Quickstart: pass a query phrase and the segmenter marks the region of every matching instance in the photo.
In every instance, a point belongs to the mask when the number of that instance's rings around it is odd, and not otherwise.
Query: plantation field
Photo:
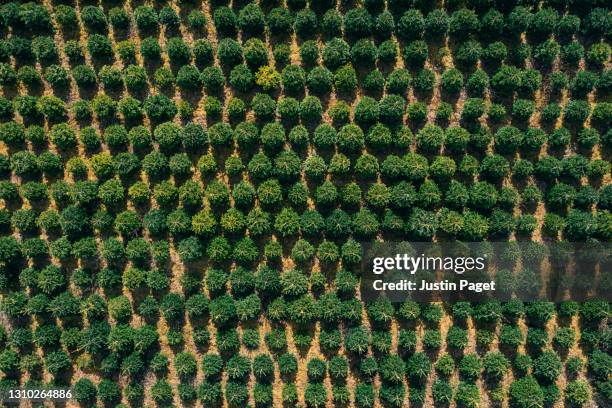
[[[547,271],[551,261],[542,242],[585,242],[608,245],[612,237],[612,192],[610,157],[612,143],[611,60],[612,13],[609,2],[598,0],[449,0],[434,2],[419,0],[224,0],[120,1],[42,0],[35,2],[1,2],[0,15],[0,404],[8,389],[70,388],[72,399],[54,405],[73,407],[500,407],[612,407],[612,333],[609,326],[610,305],[606,300],[570,301],[402,302],[362,301],[360,286],[363,243],[409,241],[528,242],[527,251],[510,244],[491,277],[511,293],[516,282],[533,282],[532,290],[545,293],[551,284]],[[608,257],[592,273],[562,284],[612,290],[612,265]]]

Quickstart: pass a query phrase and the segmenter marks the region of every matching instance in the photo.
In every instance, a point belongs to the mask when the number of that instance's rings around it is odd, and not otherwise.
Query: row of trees
[[[137,182],[126,192],[132,203],[143,206],[153,196],[159,208],[139,212],[124,209],[126,194],[119,180],[111,180],[98,187],[94,182],[78,182],[71,186],[61,182],[54,185],[53,195],[65,194],[57,203],[66,207],[62,210],[26,208],[1,212],[1,226],[20,232],[27,239],[43,230],[54,235],[61,231],[72,240],[88,236],[94,230],[104,234],[114,232],[129,238],[140,235],[145,230],[153,236],[162,237],[166,234],[179,238],[194,234],[205,239],[222,233],[229,238],[242,236],[248,231],[250,237],[262,237],[274,233],[278,236],[312,238],[323,235],[332,241],[352,236],[358,239],[372,239],[380,230],[395,236],[405,234],[416,238],[430,239],[435,235],[457,237],[477,241],[490,237],[507,237],[514,231],[519,235],[530,236],[540,224],[530,212],[542,198],[542,193],[533,185],[526,187],[521,194],[509,187],[503,187],[499,194],[495,186],[486,182],[478,182],[469,187],[454,180],[443,191],[434,181],[424,182],[417,190],[411,183],[401,182],[389,187],[383,183],[375,183],[363,194],[357,183],[350,183],[339,189],[329,181],[316,188],[313,198],[316,208],[305,210],[308,198],[306,186],[297,182],[286,191],[288,203],[284,204],[283,191],[276,180],[262,183],[257,189],[263,207],[253,207],[256,189],[245,182],[236,185],[232,193],[238,207],[226,209],[222,208],[231,193],[223,183],[211,183],[203,194],[198,184],[188,182],[178,189],[170,182],[162,182],[151,191],[145,183]],[[599,192],[591,187],[576,188],[559,182],[547,191],[544,201],[551,209],[543,220],[543,232],[555,238],[561,230],[567,239],[580,241],[588,237],[609,238],[609,186]],[[2,198],[16,197],[17,189],[8,182],[1,182]],[[217,210],[201,209],[204,195]],[[516,218],[511,212],[519,203],[526,211]],[[44,200],[45,188],[26,191],[30,194],[39,194]],[[36,181],[25,185],[28,190],[40,187]],[[91,207],[99,200],[106,208]],[[592,204],[599,205],[599,211],[591,213]],[[35,251],[33,258],[45,254]],[[176,209],[178,202],[185,206]],[[367,204],[360,207],[360,200]]]
[[[447,95],[458,95],[465,86],[469,94],[461,113],[461,121],[472,125],[486,113],[491,124],[507,122],[509,117],[519,124],[527,123],[536,112],[536,106],[532,94],[542,86],[542,76],[534,70],[522,70],[509,66],[501,67],[490,79],[484,70],[477,70],[464,82],[464,76],[455,68],[443,72],[437,84],[433,71],[424,68],[413,75],[405,68],[393,70],[386,78],[376,69],[359,81],[355,70],[349,64],[338,68],[335,74],[323,67],[315,67],[307,73],[299,66],[289,65],[279,74],[268,66],[260,68],[255,76],[245,65],[237,65],[229,75],[229,84],[240,93],[253,91],[256,84],[266,91],[283,88],[287,95],[277,99],[265,93],[258,93],[250,100],[237,96],[222,102],[218,95],[223,88],[226,79],[218,67],[205,68],[201,73],[195,66],[187,65],[178,71],[176,81],[181,88],[190,92],[204,87],[209,94],[201,100],[210,125],[217,122],[224,111],[234,120],[241,120],[249,107],[260,120],[269,120],[276,115],[283,120],[290,123],[300,119],[305,123],[315,124],[321,122],[325,107],[320,98],[334,89],[340,94],[354,94],[360,82],[363,89],[370,92],[358,99],[354,113],[357,123],[369,125],[379,120],[392,125],[401,124],[403,115],[407,113],[411,123],[421,124],[427,117],[427,103],[419,101],[406,106],[406,94],[411,87],[415,92],[431,92],[437,85]],[[0,105],[2,117],[8,119],[16,112],[29,121],[36,121],[44,117],[53,123],[62,122],[69,109],[78,120],[91,120],[93,112],[100,119],[105,121],[116,119],[119,113],[127,123],[138,124],[145,115],[155,123],[174,118],[178,112],[183,119],[190,119],[194,109],[186,100],[177,104],[165,95],[113,98],[106,94],[99,94],[88,100],[77,100],[68,105],[55,96],[18,96],[11,100],[3,98]],[[573,97],[563,108],[554,100],[538,109],[543,126],[552,126],[563,113],[563,124],[580,128],[590,115],[594,124],[605,127],[610,118],[610,103],[602,101],[592,107],[584,99],[595,89],[605,97],[610,88],[610,71],[606,71],[599,77],[591,72],[582,70],[577,72],[570,83],[565,75],[551,74],[548,79],[553,91],[561,91],[569,86]],[[68,83],[68,73],[58,65],[46,71],[45,78],[49,83],[66,87]],[[328,109],[331,116],[342,124],[349,118],[351,107],[342,99]],[[0,64],[0,80],[5,86],[15,84],[18,78],[22,78],[23,66],[17,75],[9,64]],[[500,103],[494,99],[492,103],[487,103],[483,97],[490,83],[492,90],[501,95],[520,94],[514,101]],[[160,68],[155,74],[155,83],[162,89],[174,84],[174,76],[165,68]],[[145,89],[148,85],[146,72],[140,67],[142,76],[136,79],[130,76],[125,78],[128,89]],[[122,73],[117,70],[108,78],[104,67],[100,72],[102,82],[113,87],[122,86]],[[439,119],[448,120],[455,109],[449,102],[443,101],[437,109]],[[93,70],[86,86],[91,88],[96,82]],[[305,97],[294,97],[306,88],[313,94]],[[42,80],[27,77],[28,84]],[[378,96],[385,88],[388,94],[383,97]],[[82,85],[83,78],[76,76],[76,81]]]
[[[548,40],[532,47],[526,44],[510,52],[504,42],[496,41],[484,46],[474,40],[469,40],[454,46],[454,55],[457,65],[462,68],[472,68],[480,58],[493,68],[504,61],[522,66],[527,58],[532,57],[541,67],[548,68],[558,55],[567,66],[576,68],[581,59],[585,57],[593,70],[602,70],[610,53],[609,44],[596,42],[587,50],[576,40],[560,45],[554,40]],[[181,37],[170,38],[163,50],[155,37],[148,37],[142,40],[139,51],[146,62],[159,62],[164,51],[172,65],[177,70],[193,61],[200,67],[211,65],[215,53],[223,67],[229,69],[244,61],[250,69],[255,70],[270,63],[265,42],[257,38],[246,39],[242,44],[231,38],[222,39],[214,49],[209,39],[199,39],[188,45]],[[321,58],[325,66],[334,70],[349,62],[359,68],[371,68],[378,59],[382,65],[395,63],[399,53],[397,41],[386,40],[378,44],[368,39],[362,39],[351,45],[341,37],[335,37],[324,44],[321,49],[315,40],[307,40],[300,45],[299,52],[303,65],[310,69]],[[0,43],[1,57],[5,60],[11,55],[23,63],[35,58],[44,66],[48,76],[59,76],[57,63],[59,52],[51,37],[35,37],[32,41],[15,35]],[[88,39],[87,52],[99,58],[103,56],[110,57],[116,52],[127,68],[127,73],[133,89],[138,89],[138,77],[143,75],[135,64],[136,50],[134,44],[127,41],[119,42],[114,52],[110,42],[106,37],[94,35]],[[69,40],[63,48],[73,67],[75,80],[83,87],[89,87],[95,79],[95,74],[89,66],[83,64],[84,51],[76,40]],[[414,69],[421,68],[429,53],[428,45],[421,39],[402,44],[401,53],[407,65]],[[278,67],[284,67],[289,61],[288,46],[284,44],[274,46],[273,55]],[[37,84],[31,66],[25,64],[20,79]],[[108,65],[100,75],[108,83],[113,72]]]
[[[346,124],[338,130],[328,124],[320,124],[312,132],[302,125],[295,126],[287,132],[281,124],[274,122],[266,124],[260,129],[252,122],[242,122],[233,129],[226,123],[213,124],[206,132],[200,125],[190,124],[183,129],[170,122],[158,126],[152,134],[143,126],[134,127],[129,132],[122,125],[111,125],[101,134],[93,127],[84,127],[78,134],[66,123],[54,125],[48,134],[37,124],[26,128],[12,121],[0,124],[0,139],[11,147],[11,154],[2,156],[2,171],[6,174],[11,171],[25,179],[35,178],[39,175],[58,176],[65,172],[72,173],[77,179],[84,175],[83,169],[89,167],[101,183],[116,175],[126,177],[143,170],[153,181],[165,179],[170,173],[178,177],[192,176],[196,167],[204,177],[215,174],[221,167],[229,176],[236,176],[246,170],[257,182],[275,176],[284,181],[291,181],[303,170],[309,180],[319,184],[327,173],[341,178],[352,173],[359,179],[371,179],[379,173],[389,181],[404,178],[416,182],[429,178],[439,182],[449,180],[459,175],[469,178],[480,174],[482,180],[495,182],[511,175],[520,179],[532,175],[538,180],[548,182],[558,179],[577,180],[587,175],[594,180],[604,177],[610,170],[607,160],[590,158],[580,153],[600,144],[607,147],[608,133],[602,138],[597,130],[590,128],[580,130],[574,140],[571,131],[562,127],[548,133],[532,126],[524,131],[510,125],[501,127],[494,133],[482,126],[471,132],[459,126],[445,128],[429,123],[414,134],[407,126],[394,130],[378,122],[365,132],[356,124]],[[203,152],[210,145],[222,151],[227,143],[234,143],[245,152],[223,156]],[[36,148],[42,148],[50,141],[67,156],[46,152],[37,155],[26,148],[26,140]],[[85,159],[70,156],[80,141],[85,147],[89,157]],[[310,144],[320,152],[308,154],[303,164],[294,160]],[[571,146],[573,142],[583,150],[559,159],[559,153]],[[535,157],[545,143],[549,144],[550,154]],[[99,151],[103,142],[110,148],[114,156]],[[271,169],[271,163],[286,163],[287,168]],[[527,153],[525,158],[513,159],[510,155],[517,152]],[[415,143],[418,152],[401,153]],[[494,152],[485,153],[492,141]],[[263,151],[256,153],[252,151],[261,146]],[[131,146],[135,153],[124,151]],[[369,152],[358,153],[367,147]],[[159,149],[152,149],[154,141]],[[439,155],[443,147],[445,156]],[[392,149],[389,155],[381,154]],[[185,151],[196,153],[190,156]]]
[[[83,50],[66,46],[65,51],[73,62],[70,72],[56,62],[47,66],[40,72],[31,65],[23,65],[17,71],[7,62],[0,63],[0,85],[15,86],[20,83],[33,89],[41,86],[43,79],[59,92],[69,87],[71,78],[82,91],[92,90],[100,82],[110,93],[125,86],[138,97],[147,90],[150,82],[163,92],[175,86],[190,93],[203,89],[210,95],[218,95],[226,82],[240,93],[248,93],[257,86],[267,92],[279,90],[281,85],[288,94],[302,93],[306,86],[314,95],[328,94],[333,88],[340,94],[353,94],[359,81],[367,92],[380,93],[385,86],[385,77],[374,65],[377,60],[382,63],[395,63],[399,53],[397,44],[389,40],[377,47],[369,40],[361,40],[350,47],[342,38],[333,38],[320,49],[316,42],[308,41],[301,45],[299,52],[303,67],[298,65],[286,65],[289,61],[288,48],[284,53],[275,52],[276,68],[271,67],[265,43],[258,39],[247,40],[243,46],[234,40],[222,40],[215,51],[208,40],[197,40],[193,46],[194,62],[202,68],[191,65],[192,51],[188,48],[184,50],[185,55],[174,71],[162,66],[150,74],[145,68],[134,63],[135,53],[132,42],[125,50],[121,48],[125,65],[124,70],[108,65],[102,66],[97,72],[90,66],[82,63]],[[483,50],[478,43],[468,42],[458,47],[454,56],[458,66],[473,66],[479,59],[497,64],[487,71],[471,69],[464,73],[454,67],[444,71],[440,78],[440,87],[447,95],[456,95],[465,85],[472,96],[480,97],[489,86],[498,95],[511,95],[515,90],[529,97],[542,86],[542,73],[535,69],[520,69],[513,65],[498,65],[505,60],[508,53],[503,43],[493,43]],[[430,56],[426,43],[416,40],[403,49],[403,58],[408,68],[395,69],[386,77],[386,88],[389,93],[404,94],[410,86],[419,93],[428,93],[436,86],[432,71],[422,67]],[[596,43],[585,57],[593,62],[597,55],[601,63],[588,70],[578,70],[570,81],[565,73],[554,72],[549,74],[548,81],[556,93],[569,86],[573,97],[580,99],[596,88],[606,94],[610,88],[610,71],[602,68],[610,54],[609,47],[596,54],[595,47],[606,43]],[[553,63],[560,50],[561,61],[571,66],[579,63],[586,55],[579,42],[573,42],[561,48],[545,43],[553,49],[545,55],[547,63]],[[180,39],[168,42],[167,52],[171,62],[178,51],[174,47],[188,46]],[[150,50],[144,40],[140,49],[145,59],[161,57],[161,49]],[[531,58],[543,64],[544,50],[536,48]],[[215,52],[224,71],[215,66],[201,66],[212,64]],[[367,68],[372,72],[359,78],[356,69]],[[529,50],[519,58],[522,62],[532,54]],[[10,45],[5,44],[5,59],[9,57]],[[323,64],[317,65],[319,58]]]
[[[495,38],[507,34],[516,37],[525,32],[536,38],[545,38],[553,33],[565,38],[579,32],[595,36],[609,34],[609,22],[605,21],[606,9],[596,7],[586,11],[579,9],[573,11],[579,15],[562,13],[557,2],[541,5],[529,4],[514,6],[498,5],[502,11],[479,4],[466,4],[467,8],[451,5],[441,9],[432,9],[427,7],[406,9],[406,5],[389,5],[389,11],[384,10],[384,1],[371,1],[364,7],[347,8],[344,14],[336,10],[332,2],[317,4],[307,8],[305,0],[290,1],[289,9],[280,6],[277,2],[265,11],[255,2],[233,8],[222,5],[212,5],[212,21],[208,22],[205,13],[198,8],[186,7],[189,13],[182,22],[194,30],[199,30],[212,23],[220,35],[234,36],[239,30],[248,35],[262,35],[267,29],[272,35],[285,36],[293,32],[302,38],[308,38],[319,30],[331,37],[343,33],[352,38],[360,38],[374,34],[384,38],[394,33],[404,39],[419,38],[425,34],[430,37],[440,37],[448,34],[457,38],[464,38],[472,34],[479,34],[484,37]],[[115,6],[106,12],[100,7],[89,5],[77,10],[69,5],[60,5],[50,14],[46,7],[32,3],[21,4],[7,3],[0,11],[2,26],[25,29],[35,33],[53,33],[52,17],[63,30],[70,32],[81,23],[90,35],[107,33],[109,26],[118,31],[126,30],[134,23],[140,34],[149,34],[163,27],[168,31],[176,31],[181,23],[181,18],[175,9],[169,5],[157,8],[145,5],[137,6],[133,11],[133,21],[125,8]]]

